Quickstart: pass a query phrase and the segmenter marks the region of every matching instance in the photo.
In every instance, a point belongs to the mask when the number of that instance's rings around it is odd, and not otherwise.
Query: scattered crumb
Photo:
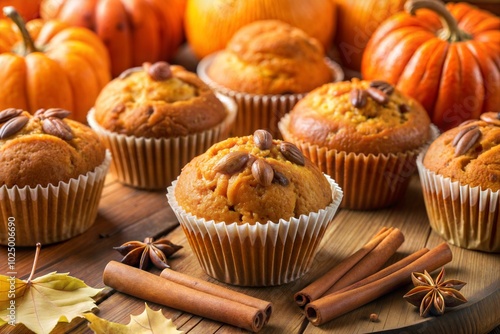
[[[376,313],[372,313],[371,315],[370,313],[369,320],[372,322],[378,322],[379,320],[378,315]]]

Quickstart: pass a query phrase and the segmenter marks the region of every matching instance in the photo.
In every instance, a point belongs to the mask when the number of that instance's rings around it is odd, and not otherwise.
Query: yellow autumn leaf
[[[119,323],[110,322],[97,316],[92,313],[88,313],[84,314],[85,318],[90,322],[88,326],[96,334],[175,334],[183,333],[177,330],[171,319],[165,318],[160,310],[154,311],[145,303],[145,310],[138,316],[130,315],[131,319],[128,325],[124,325]]]
[[[0,326],[22,324],[32,331],[38,334],[49,334],[59,322],[69,322],[76,317],[82,317],[84,313],[90,311],[96,307],[95,301],[91,298],[102,290],[89,287],[81,280],[71,276],[67,273],[61,273],[53,272],[37,278],[33,278],[41,245],[37,244],[37,250],[32,271],[30,277],[25,281],[10,276],[0,275]]]
[[[13,299],[15,308],[14,314],[16,323],[22,323],[29,329],[36,333],[44,334],[51,332],[58,322],[69,322],[76,317],[80,316],[96,307],[94,300],[90,298],[98,293],[103,289],[95,289],[87,286],[84,282],[77,278],[70,276],[66,273],[59,273],[53,272],[46,275],[33,279],[28,283],[23,281],[19,282],[19,291],[25,292],[21,294],[9,299],[7,294],[4,293],[4,287],[10,284],[7,276],[0,275],[0,285],[2,289],[0,298],[2,303],[10,303]],[[12,309],[2,307],[0,311],[0,318],[4,324],[9,322],[13,318],[10,318]]]

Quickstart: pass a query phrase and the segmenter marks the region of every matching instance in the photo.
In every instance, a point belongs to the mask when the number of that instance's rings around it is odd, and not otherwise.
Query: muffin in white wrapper
[[[281,137],[278,127],[278,123],[281,118],[292,109],[295,104],[308,93],[271,94],[265,95],[247,93],[230,89],[219,84],[210,78],[207,72],[208,68],[218,53],[214,53],[202,59],[197,66],[197,73],[199,77],[215,91],[230,97],[234,99],[238,106],[238,114],[234,126],[231,131],[230,136],[241,136],[248,135],[259,129],[267,129],[276,139]],[[325,58],[325,62],[332,71],[333,81],[342,81],[344,78],[344,73],[341,67],[336,63],[328,58]]]
[[[423,159],[426,152],[421,152],[417,159],[417,165],[422,187],[423,194],[430,225],[434,231],[449,243],[463,248],[488,252],[500,252],[500,191],[493,191],[489,189],[482,189],[478,186],[474,187],[444,177],[426,168],[423,164]]]
[[[369,154],[341,151],[309,143],[298,139],[288,131],[290,119],[289,115],[285,115],[278,124],[284,139],[295,144],[303,153],[307,157],[317,165],[322,172],[329,175],[336,180],[344,192],[344,198],[341,207],[349,209],[360,210],[378,209],[393,205],[403,197],[408,187],[411,177],[416,171],[416,159],[419,153],[427,147],[439,134],[439,130],[432,124],[430,129],[431,135],[429,141],[424,145],[416,149],[388,154]]]
[[[90,126],[100,137],[103,142],[111,151],[113,155],[113,162],[111,170],[120,182],[137,188],[151,190],[164,189],[176,179],[184,165],[194,157],[206,151],[210,146],[219,141],[227,138],[236,118],[237,110],[236,104],[232,99],[220,94],[216,95],[224,105],[228,113],[222,123],[208,130],[180,137],[164,138],[150,138],[133,136],[116,133],[105,129],[98,124],[94,117],[94,110],[90,110],[88,117],[88,122]]]
[[[9,187],[5,185],[0,188],[0,215],[1,219],[0,232],[0,244],[4,245],[13,244],[17,246],[35,246],[37,242],[45,245],[62,241],[69,239],[84,232],[94,224],[97,215],[99,202],[107,173],[111,162],[111,153],[107,151],[102,165],[97,166],[94,170],[65,182],[60,182],[56,185],[50,184],[44,187],[40,186],[32,187],[26,186],[21,188],[17,186]]]
[[[217,222],[213,220],[200,219],[185,211],[178,203],[175,196],[176,180],[168,189],[167,198],[185,233],[192,249],[196,255],[203,270],[209,275],[221,281],[231,284],[245,286],[271,286],[283,284],[294,281],[302,276],[309,270],[322,238],[326,229],[332,221],[342,199],[343,193],[340,187],[329,177],[325,175],[331,187],[332,195],[332,202],[325,208],[318,211],[287,220],[281,219],[277,222],[269,221],[265,223],[237,223]]]

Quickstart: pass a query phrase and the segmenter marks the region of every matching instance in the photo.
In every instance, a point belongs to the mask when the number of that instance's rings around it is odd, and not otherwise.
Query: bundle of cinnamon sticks
[[[209,282],[168,269],[164,269],[160,276],[114,261],[110,261],[104,270],[103,279],[104,284],[118,291],[149,301],[207,318],[225,323],[257,333],[268,322],[272,312],[272,303],[240,293]]]
[[[386,261],[393,255],[404,241],[404,236],[398,228],[388,228],[384,227],[367,243],[360,249],[334,267],[321,277],[295,294],[294,298],[297,305],[304,308],[306,318],[314,325],[318,326],[370,302],[391,291],[411,281],[411,272],[433,271],[451,261],[452,255],[450,248],[445,242],[430,250],[424,248],[381,270]]]

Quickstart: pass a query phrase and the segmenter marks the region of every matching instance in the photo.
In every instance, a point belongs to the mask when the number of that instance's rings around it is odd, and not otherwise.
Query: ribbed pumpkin
[[[209,54],[224,48],[231,37],[241,27],[257,20],[272,19],[281,20],[302,29],[311,36],[317,38],[327,49],[331,44],[335,35],[336,21],[336,13],[334,4],[332,0],[204,0],[188,0],[185,19],[185,27],[187,40],[195,55],[200,59]]]
[[[385,80],[396,85],[398,89],[421,102],[428,112],[432,120],[440,129],[445,130],[456,126],[465,120],[476,118],[483,112],[492,111],[500,111],[500,18],[465,3],[450,3],[446,5],[440,2],[428,0],[410,0],[405,5],[406,11],[395,15],[385,21],[372,36],[363,54],[362,74],[365,79],[372,80],[376,79]]]
[[[355,71],[360,71],[363,52],[372,34],[385,19],[398,12],[403,10],[405,0],[331,0],[337,5],[337,30],[335,38],[335,43],[340,57],[344,66]]]
[[[23,20],[12,7],[4,7],[4,13],[14,21],[7,19],[0,20],[0,81],[2,85],[0,92],[0,110],[13,107],[29,111],[33,113],[40,108],[60,107],[72,111],[72,118],[82,122],[86,122],[86,114],[93,105],[98,94],[104,85],[110,81],[109,59],[104,45],[94,33],[84,28],[71,27],[57,20],[43,22],[39,19],[30,21],[25,25]]]
[[[131,67],[140,66],[145,62],[155,62],[161,60],[171,60],[184,40],[183,20],[186,0],[43,0],[41,6],[41,17],[45,19],[57,18],[71,25],[86,27],[96,32],[105,44],[109,52],[113,77],[117,76],[123,71]]]
[[[25,20],[31,20],[39,17],[39,12],[41,0],[0,0],[0,9],[7,6],[13,6],[23,18]],[[0,18],[6,18],[1,11],[0,10]]]

